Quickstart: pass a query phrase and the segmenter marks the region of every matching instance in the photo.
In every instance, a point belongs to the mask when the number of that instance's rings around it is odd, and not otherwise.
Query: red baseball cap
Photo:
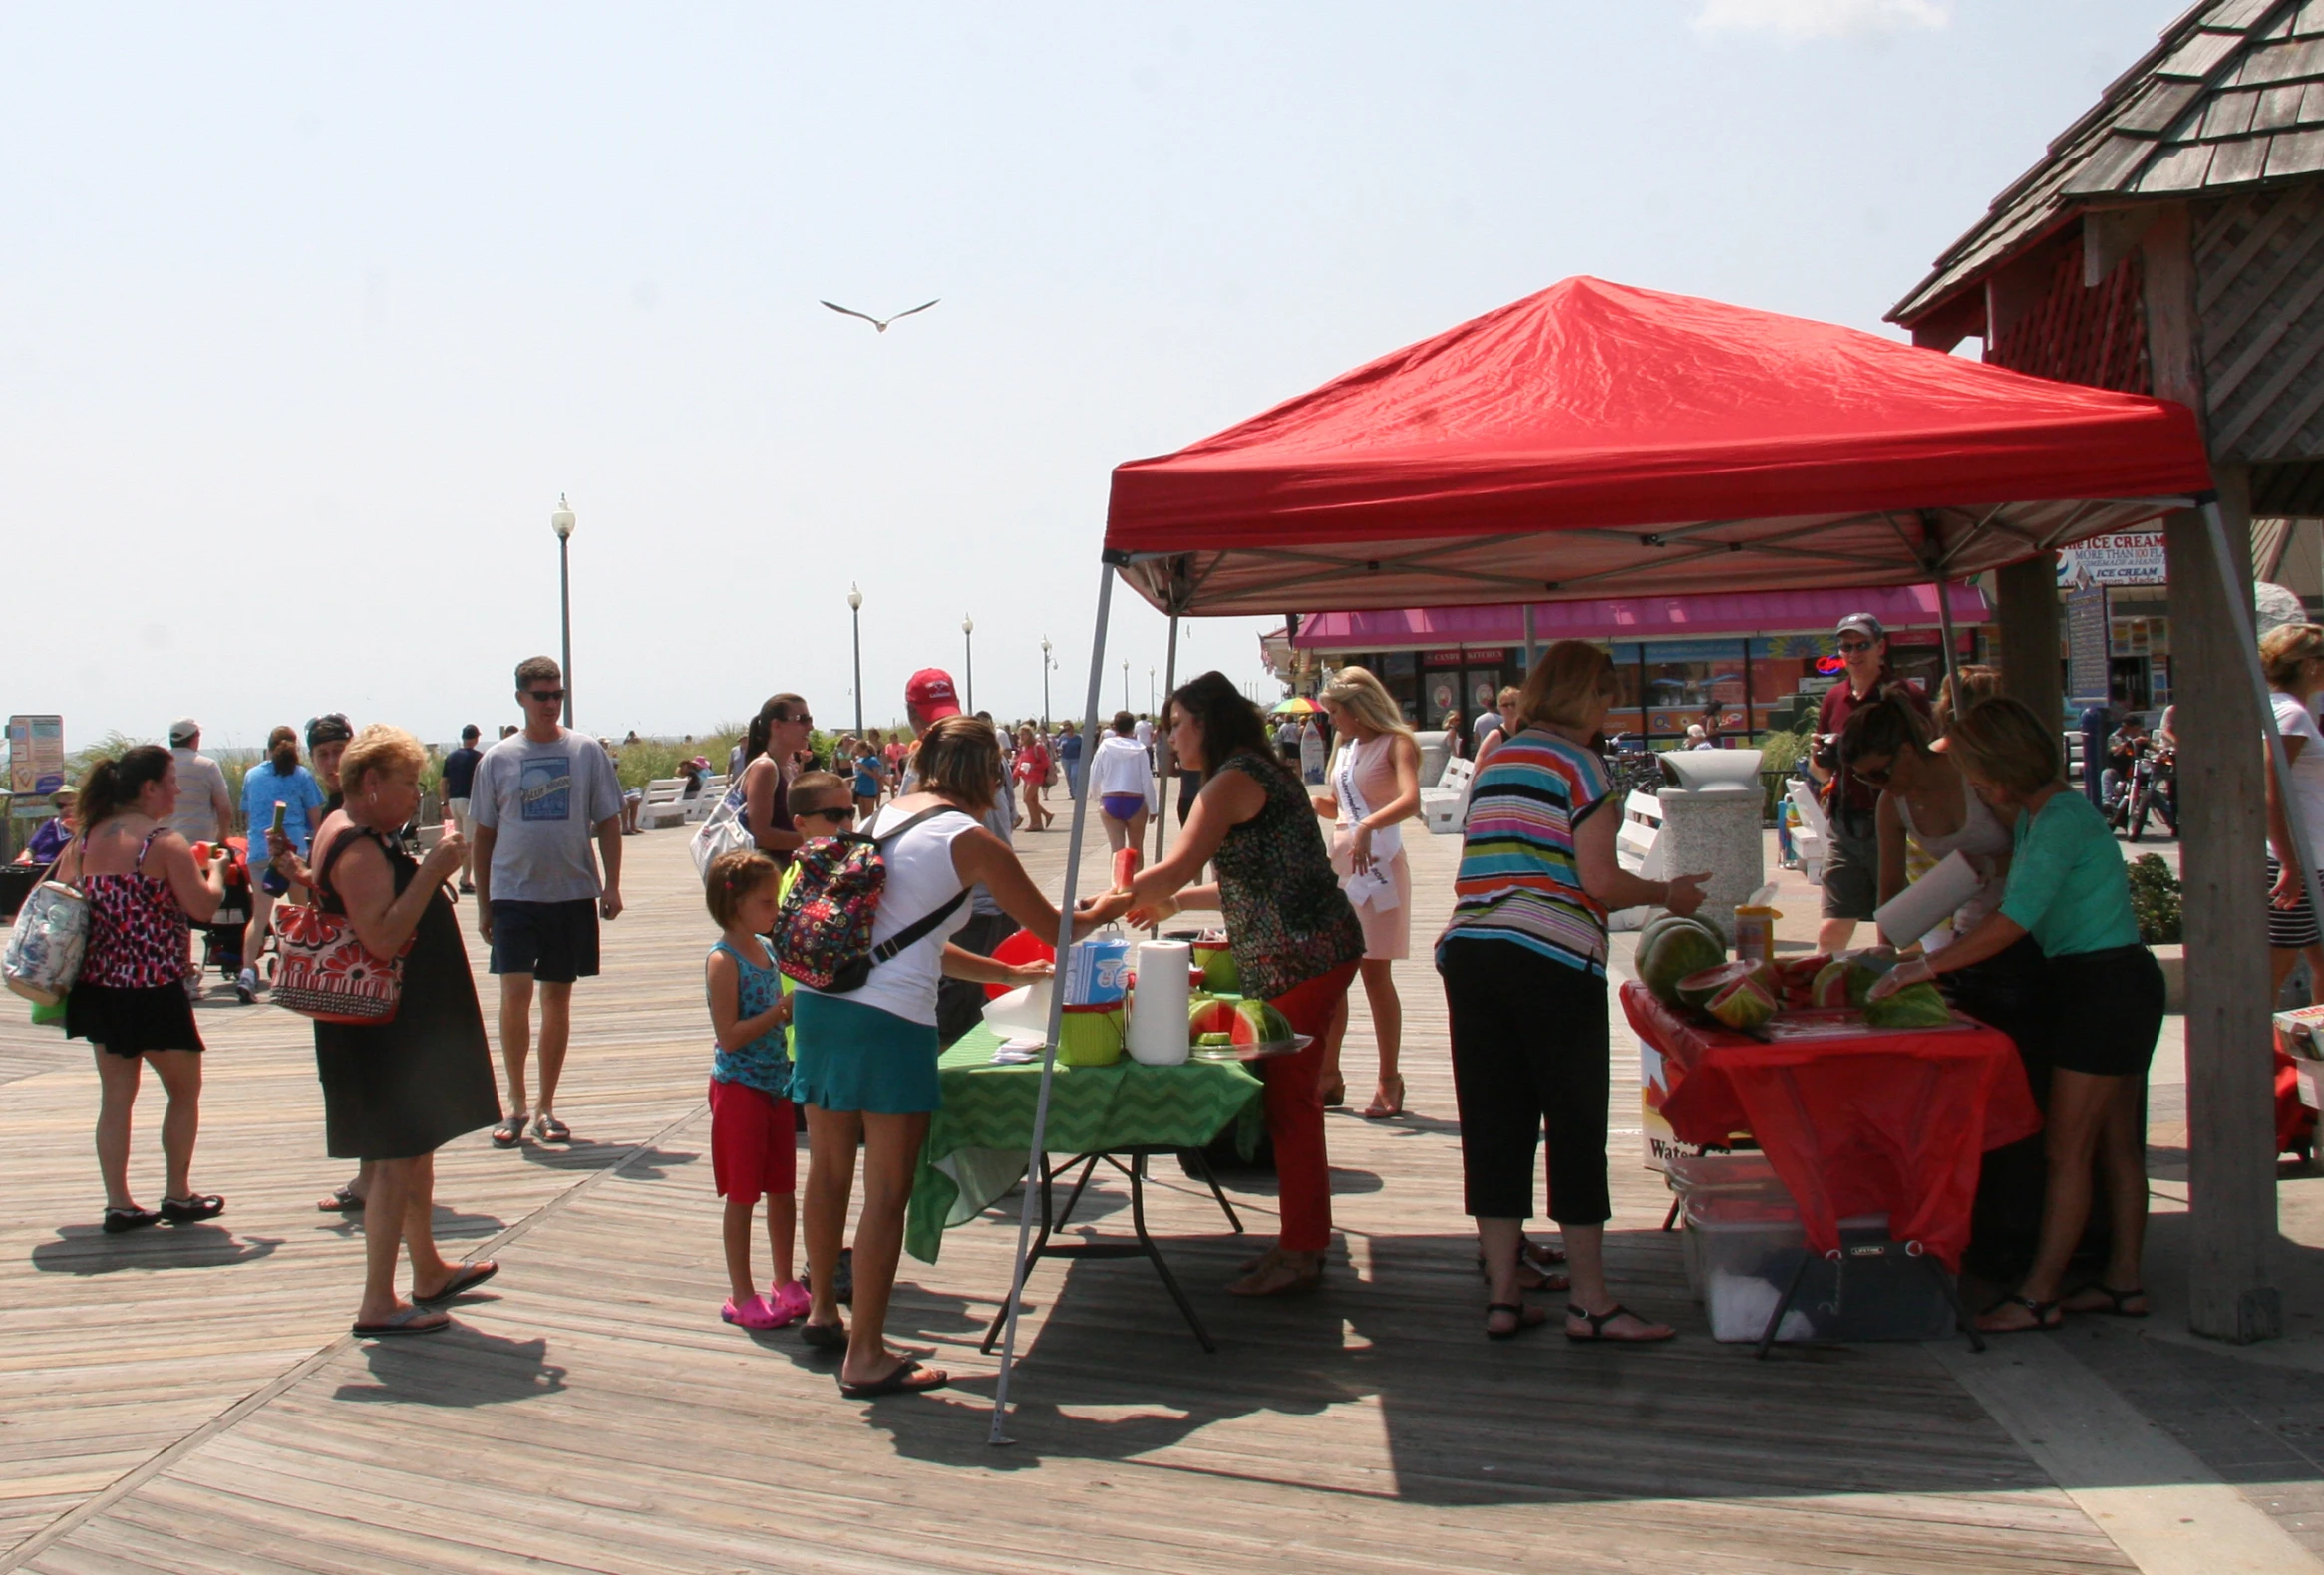
[[[906,705],[916,722],[931,722],[962,713],[951,676],[942,669],[921,669],[911,676],[905,687]]]

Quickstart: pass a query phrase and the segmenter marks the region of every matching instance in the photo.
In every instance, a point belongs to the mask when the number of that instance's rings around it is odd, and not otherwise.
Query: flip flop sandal
[[[1569,1318],[1579,1318],[1591,1327],[1588,1335],[1575,1334],[1569,1327],[1565,1332],[1567,1340],[1579,1343],[1594,1342],[1644,1344],[1658,1343],[1673,1338],[1675,1331],[1649,1336],[1633,1336],[1611,1335],[1604,1333],[1604,1325],[1617,1318],[1627,1316],[1647,1325],[1647,1320],[1619,1303],[1604,1314],[1591,1314],[1578,1304],[1568,1303],[1566,1311]]]
[[[221,1195],[196,1195],[175,1199],[165,1197],[161,1202],[160,1215],[165,1222],[175,1224],[194,1223],[210,1219],[221,1213],[225,1202]]]
[[[867,1400],[889,1395],[921,1393],[944,1387],[948,1381],[948,1375],[940,1370],[926,1370],[915,1360],[907,1359],[885,1377],[867,1384],[848,1384],[842,1380],[839,1387],[842,1398],[849,1400]]]
[[[497,1148],[511,1149],[520,1145],[530,1117],[525,1112],[519,1112],[502,1119],[493,1130],[490,1138]]]
[[[448,1315],[433,1312],[415,1304],[400,1309],[387,1320],[373,1324],[358,1323],[351,1326],[351,1332],[359,1338],[384,1338],[432,1334],[451,1327],[452,1321]]]
[[[318,1200],[317,1207],[320,1212],[354,1213],[364,1210],[366,1201],[363,1196],[354,1192],[350,1186],[342,1185],[325,1198]]]
[[[2143,1288],[2117,1290],[2100,1282],[2093,1282],[2074,1292],[2072,1296],[2080,1296],[2093,1290],[2108,1298],[2109,1306],[2078,1309],[2079,1312],[2134,1319],[2143,1319],[2150,1316],[2150,1309],[2130,1310],[2126,1305],[2129,1301],[2145,1299],[2147,1294]]]
[[[537,1114],[534,1120],[534,1132],[539,1141],[568,1144],[573,1140],[570,1127],[549,1113]]]
[[[1985,1309],[1976,1326],[1980,1333],[1990,1335],[2057,1332],[2064,1327],[2065,1320],[2058,1301],[2038,1301],[2028,1298],[2012,1296],[2000,1299]],[[2022,1307],[2036,1320],[2031,1325],[2004,1327],[1990,1327],[1982,1320],[2011,1305]]]
[[[157,1210],[133,1207],[129,1208],[109,1208],[105,1211],[102,1228],[106,1234],[121,1234],[158,1224],[164,1216]]]
[[[1567,1261],[1567,1254],[1562,1250],[1544,1243],[1537,1243],[1520,1237],[1519,1260],[1543,1268],[1551,1268],[1564,1265]]]
[[[1515,1303],[1491,1303],[1488,1307],[1488,1324],[1485,1331],[1487,1338],[1496,1341],[1510,1340],[1520,1333],[1539,1327],[1547,1321],[1548,1313],[1545,1308]],[[1491,1325],[1492,1315],[1504,1312],[1510,1314],[1514,1322],[1506,1329],[1496,1329]]]
[[[415,1292],[411,1299],[414,1305],[423,1308],[434,1308],[474,1290],[496,1276],[499,1268],[496,1261],[488,1260],[479,1263],[463,1263],[449,1282],[436,1293],[424,1297]]]
[[[848,1333],[843,1324],[822,1324],[804,1321],[801,1325],[801,1337],[804,1343],[810,1347],[825,1351],[843,1350],[848,1342]]]

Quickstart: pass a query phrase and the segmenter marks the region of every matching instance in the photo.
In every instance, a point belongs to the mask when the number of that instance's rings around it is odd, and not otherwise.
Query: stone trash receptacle
[[[1761,752],[1754,750],[1673,751],[1661,757],[1687,786],[1663,788],[1658,793],[1663,819],[1657,842],[1665,875],[1709,873],[1699,917],[1711,924],[1732,948],[1735,910],[1765,883],[1763,824],[1765,790],[1757,776]]]

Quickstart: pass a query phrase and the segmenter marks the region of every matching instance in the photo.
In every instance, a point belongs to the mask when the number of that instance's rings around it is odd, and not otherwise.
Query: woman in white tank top
[[[2013,828],[2001,824],[1948,759],[1929,750],[1928,724],[1911,704],[1884,700],[1854,713],[1840,739],[1841,756],[1855,775],[1880,791],[1876,814],[1880,850],[1878,898],[1883,905],[1909,884],[1910,842],[1933,864],[1958,851],[1984,879],[1976,892],[1955,911],[1951,923],[1933,932],[1924,942],[1931,951],[1972,928],[2000,903],[2013,844]]]
[[[946,939],[970,919],[967,888],[982,884],[1002,909],[1036,934],[1055,936],[1061,919],[1005,843],[982,823],[1002,788],[999,743],[990,723],[952,714],[930,724],[917,742],[917,788],[887,805],[864,830],[881,842],[885,877],[871,935],[874,947],[956,903],[926,934],[874,967],[865,983],[850,993],[830,994],[800,985],[795,994],[793,1098],[807,1109],[811,1150],[803,1214],[813,1302],[802,1336],[813,1347],[846,1350],[838,1374],[842,1395],[852,1399],[937,1388],[946,1376],[887,1350],[883,1331],[917,1159],[939,1097],[937,988],[943,976],[1019,985],[1048,971],[1045,966],[1021,969],[961,950]],[[863,1154],[865,1199],[853,1245],[853,1329],[843,1327],[834,1292],[859,1143]],[[817,773],[792,788],[794,814],[849,804],[848,784]],[[1095,927],[1095,921],[1077,921],[1076,933]]]

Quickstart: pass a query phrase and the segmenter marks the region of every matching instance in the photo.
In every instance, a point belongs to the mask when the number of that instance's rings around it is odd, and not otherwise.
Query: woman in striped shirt
[[[1611,1215],[1605,1176],[1610,1045],[1605,969],[1607,911],[1645,904],[1689,914],[1701,903],[1704,874],[1648,882],[1621,870],[1614,851],[1620,814],[1593,744],[1617,688],[1608,653],[1582,641],[1559,641],[1533,667],[1516,702],[1516,728],[1480,766],[1473,783],[1453,917],[1436,954],[1447,992],[1465,1170],[1465,1210],[1476,1219],[1491,1286],[1486,1334],[1499,1340],[1546,1322],[1546,1310],[1523,1306],[1517,1286],[1521,1232],[1530,1204],[1535,1149],[1546,1125],[1550,1168],[1548,1211],[1563,1230],[1571,1283],[1564,1330],[1569,1339],[1638,1343],[1669,1339],[1674,1331],[1623,1308],[1605,1287],[1602,1225]]]

